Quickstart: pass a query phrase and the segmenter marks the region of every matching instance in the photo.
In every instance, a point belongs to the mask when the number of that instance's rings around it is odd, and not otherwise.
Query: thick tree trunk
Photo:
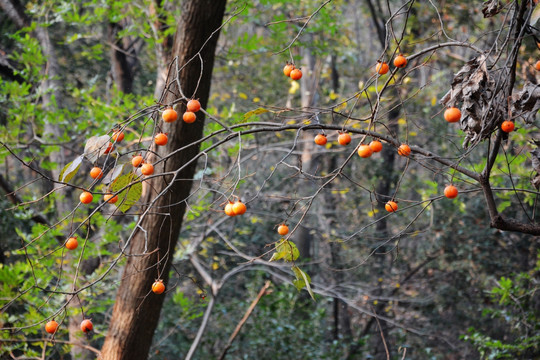
[[[177,180],[165,195],[159,198],[154,205],[159,210],[144,218],[141,225],[145,232],[138,232],[131,241],[130,254],[144,254],[146,245],[148,250],[144,256],[129,256],[124,275],[116,299],[109,331],[104,343],[101,358],[109,360],[124,359],[146,359],[159,318],[159,314],[164,300],[164,295],[149,294],[153,281],[159,276],[167,283],[171,260],[177,241],[186,207],[185,200],[190,193],[196,162],[192,162],[178,174]],[[216,32],[203,48],[203,44],[222,23],[226,0],[202,0],[200,1],[184,1],[172,55],[177,57],[179,66],[183,66],[200,51],[203,62],[203,69],[197,57],[177,75],[184,95],[198,97],[203,107],[207,105],[215,49],[219,32]],[[180,121],[164,127],[164,131],[169,132],[169,143],[157,150],[160,156],[165,156],[175,150],[201,138],[203,132],[204,118],[199,111],[197,121],[192,124],[186,124]],[[162,171],[173,171],[179,169],[195,157],[199,150],[199,146],[192,146],[167,160],[163,167],[155,169]],[[140,203],[150,203],[168,184],[171,179],[155,178],[147,188]],[[171,102],[179,97],[169,92],[164,102]],[[158,262],[161,270],[159,275],[157,266]]]

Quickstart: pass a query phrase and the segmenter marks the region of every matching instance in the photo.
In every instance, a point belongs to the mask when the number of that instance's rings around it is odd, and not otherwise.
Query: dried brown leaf
[[[488,0],[483,3],[482,8],[482,12],[485,18],[488,18],[493,16],[499,13],[501,9],[500,5],[499,0]]]

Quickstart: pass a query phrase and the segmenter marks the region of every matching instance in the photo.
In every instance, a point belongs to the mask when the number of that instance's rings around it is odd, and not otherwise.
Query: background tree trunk
[[[131,241],[130,254],[144,254],[146,245],[150,254],[128,257],[123,279],[117,295],[110,326],[102,351],[102,359],[112,360],[119,359],[146,359],[157,324],[164,297],[149,293],[154,279],[160,276],[167,283],[172,256],[176,245],[186,207],[184,200],[189,195],[196,166],[195,161],[184,168],[178,175],[177,180],[165,196],[158,199],[154,206],[160,209],[159,214],[153,214],[145,217],[140,226],[147,232],[138,232]],[[201,1],[184,1],[181,10],[182,17],[178,25],[177,33],[173,47],[173,55],[177,57],[179,66],[183,66],[200,51],[203,64],[197,59],[188,64],[177,76],[183,92],[187,97],[192,96],[199,99],[203,107],[207,105],[215,50],[219,33],[217,31],[202,49],[203,44],[221,24],[225,9],[226,0],[205,0]],[[196,123],[186,125],[181,121],[165,126],[163,130],[169,133],[169,143],[159,149],[154,149],[160,157],[201,138],[204,124],[204,117],[200,111]],[[199,145],[190,147],[167,160],[160,170],[171,171],[178,169],[195,157],[199,150]],[[141,200],[142,203],[149,203],[165,188],[170,180],[159,177],[151,181]],[[164,101],[168,104],[180,96],[169,91]],[[180,104],[180,114],[186,107]]]

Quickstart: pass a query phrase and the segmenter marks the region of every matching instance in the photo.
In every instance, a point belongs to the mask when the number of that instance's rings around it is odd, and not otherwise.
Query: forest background
[[[34,1],[0,0],[0,232],[0,359],[224,359],[534,359],[540,357],[539,235],[540,139],[536,115],[540,107],[538,81],[540,32],[536,27],[540,12],[535,1],[350,1],[340,0],[182,1]],[[192,124],[181,119],[191,98],[203,105]],[[139,153],[155,172],[144,176],[131,162]],[[244,215],[227,216],[225,206],[242,202],[248,208]],[[447,107],[460,108],[461,116],[457,122],[444,121]],[[282,73],[287,62],[302,70],[301,79]],[[163,112],[173,107],[180,118],[174,122],[163,121]],[[364,157],[371,141],[381,141],[383,150]],[[160,295],[152,291],[153,284],[162,280],[166,290]],[[351,135],[351,143],[343,146],[337,138],[343,132]],[[392,62],[402,53],[408,63],[400,69]],[[444,196],[449,184],[458,188],[458,197]],[[100,166],[105,176],[92,179],[91,168]],[[168,135],[166,146],[154,143],[160,132]],[[81,332],[82,320],[91,319],[93,330]],[[119,196],[115,205],[102,200],[106,193]],[[49,335],[44,326],[55,320],[59,327]],[[94,195],[87,205],[79,195],[85,190]],[[287,234],[277,234],[281,223],[289,227]],[[326,137],[320,146],[313,141],[318,134]],[[389,72],[382,74],[381,62],[389,63]],[[78,246],[69,250],[71,237],[76,237]]]

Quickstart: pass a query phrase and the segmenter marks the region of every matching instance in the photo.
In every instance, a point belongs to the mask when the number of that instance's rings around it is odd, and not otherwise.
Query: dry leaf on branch
[[[484,16],[484,18],[488,18],[493,16],[499,13],[501,9],[500,5],[499,0],[487,0],[489,1],[485,1],[482,5],[482,12]]]
[[[462,103],[461,109],[462,117],[460,121],[460,127],[466,134],[463,143],[463,147],[467,148],[471,142],[473,144],[489,136],[492,130],[501,122],[504,113],[505,105],[504,94],[500,93],[500,99],[492,101],[495,84],[487,68],[487,59],[485,55],[481,55],[476,58],[469,61],[455,75],[451,86],[451,90],[440,100],[440,103],[447,106],[454,106],[458,103]]]

